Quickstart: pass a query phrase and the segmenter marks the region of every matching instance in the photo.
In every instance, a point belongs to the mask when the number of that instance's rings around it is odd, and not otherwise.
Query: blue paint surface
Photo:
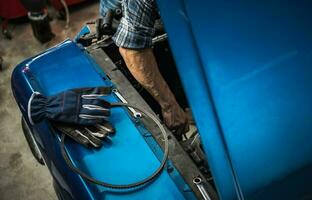
[[[160,162],[130,118],[126,110],[122,108],[113,108],[110,121],[116,129],[116,134],[111,137],[111,141],[104,143],[103,147],[97,150],[92,149],[88,149],[70,140],[66,140],[66,148],[75,164],[83,171],[95,178],[113,184],[126,184],[135,182],[143,179],[152,174],[159,166]],[[70,41],[66,41],[61,44],[48,50],[40,55],[29,59],[20,64],[13,73],[12,78],[12,86],[14,94],[25,118],[27,119],[25,109],[27,102],[32,90],[36,90],[41,92],[46,95],[53,95],[67,89],[83,87],[108,86],[113,85],[105,76],[103,72],[99,74],[97,65],[89,56],[74,43]],[[181,190],[165,169],[157,179],[147,186],[135,191],[109,189],[86,182],[67,168],[60,153],[59,145],[60,139],[58,135],[52,132],[47,123],[44,122],[32,127],[34,135],[43,154],[45,160],[55,180],[61,184],[64,190],[76,199],[185,199],[183,190]],[[104,98],[112,103],[118,100],[112,95]]]
[[[217,188],[222,199],[312,199],[312,194],[312,84],[312,1],[228,1],[172,0],[169,5],[165,0],[158,0],[158,4],[169,38],[178,69],[197,123]]]

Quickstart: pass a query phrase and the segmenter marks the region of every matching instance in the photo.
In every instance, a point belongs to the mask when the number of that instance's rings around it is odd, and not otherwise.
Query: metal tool
[[[113,89],[112,92],[119,98],[122,103],[128,103],[124,97],[119,93],[117,89]],[[143,115],[139,112],[138,112],[134,109],[130,107],[128,107],[129,111],[132,113],[135,118],[141,118],[142,116]]]
[[[196,185],[202,195],[204,200],[211,200],[210,196],[209,195],[205,189],[203,183],[202,179],[199,177],[197,177],[193,179],[193,183]]]
[[[167,38],[167,33],[154,37],[152,40],[153,45],[154,44],[158,42],[165,41],[168,37]]]

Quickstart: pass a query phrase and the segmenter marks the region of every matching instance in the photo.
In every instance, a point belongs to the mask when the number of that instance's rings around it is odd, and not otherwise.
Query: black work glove
[[[107,122],[101,124],[97,124],[92,126],[87,126],[70,124],[66,123],[58,122],[52,122],[52,126],[57,130],[73,139],[74,140],[78,143],[83,145],[86,147],[91,147],[98,148],[102,146],[102,142],[109,136],[115,133],[115,129]]]
[[[29,119],[32,124],[38,123],[44,119],[48,119],[54,121],[63,122],[72,124],[89,125],[93,125],[105,122],[110,114],[110,103],[98,97],[106,96],[111,93],[111,87],[97,87],[95,88],[82,88],[69,90],[65,91],[53,96],[45,96],[39,93],[34,93],[31,97],[28,104],[28,115]]]

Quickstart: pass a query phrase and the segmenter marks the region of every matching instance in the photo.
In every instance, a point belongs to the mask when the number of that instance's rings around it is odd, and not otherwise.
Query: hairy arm
[[[159,71],[153,52],[152,48],[140,49],[129,49],[120,47],[119,50],[129,70],[136,79],[155,99],[160,105],[162,109],[162,113],[166,124],[170,129],[181,129],[182,133],[187,128],[182,125],[186,125],[187,120],[186,116],[184,112],[177,102],[174,96],[163,77]]]

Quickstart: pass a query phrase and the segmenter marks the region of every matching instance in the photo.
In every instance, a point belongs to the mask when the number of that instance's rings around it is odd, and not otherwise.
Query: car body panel
[[[151,136],[140,122],[136,122],[132,120],[126,109],[122,108],[113,108],[110,120],[116,129],[117,133],[111,137],[111,141],[104,143],[103,147],[99,149],[88,149],[76,143],[69,139],[66,140],[66,148],[74,164],[83,171],[95,178],[114,184],[126,184],[135,182],[144,179],[155,171],[160,164],[159,159],[163,158],[160,147],[155,143],[152,150],[145,140],[143,135],[139,130],[144,130],[147,138]],[[38,91],[46,95],[53,95],[68,89],[83,87],[112,86],[111,82],[100,69],[91,57],[81,48],[74,42],[68,40],[32,58],[28,59],[17,66],[12,75],[12,89],[15,97],[27,122],[28,122],[27,111],[27,105],[29,97],[33,91]],[[153,199],[185,199],[184,191],[179,187],[185,187],[183,180],[179,177],[180,185],[176,183],[174,178],[168,173],[166,169],[151,183],[145,186],[141,189],[133,190],[134,189],[119,190],[106,188],[89,183],[76,174],[69,170],[62,157],[60,151],[60,139],[59,135],[55,133],[48,123],[45,121],[30,127],[32,131],[46,163],[58,185],[74,199],[145,199],[149,197],[153,197]],[[105,98],[109,101],[114,102],[119,100],[112,95]],[[187,193],[192,193],[186,186]],[[195,196],[189,195],[191,200]],[[158,151],[159,157],[154,153]],[[180,176],[176,171],[175,176]]]
[[[158,5],[183,84],[197,124],[220,197],[226,199],[307,199],[312,198],[311,182],[312,170],[312,94],[312,48],[312,22],[311,1],[224,1],[174,0],[169,3],[163,0],[158,0]]]

